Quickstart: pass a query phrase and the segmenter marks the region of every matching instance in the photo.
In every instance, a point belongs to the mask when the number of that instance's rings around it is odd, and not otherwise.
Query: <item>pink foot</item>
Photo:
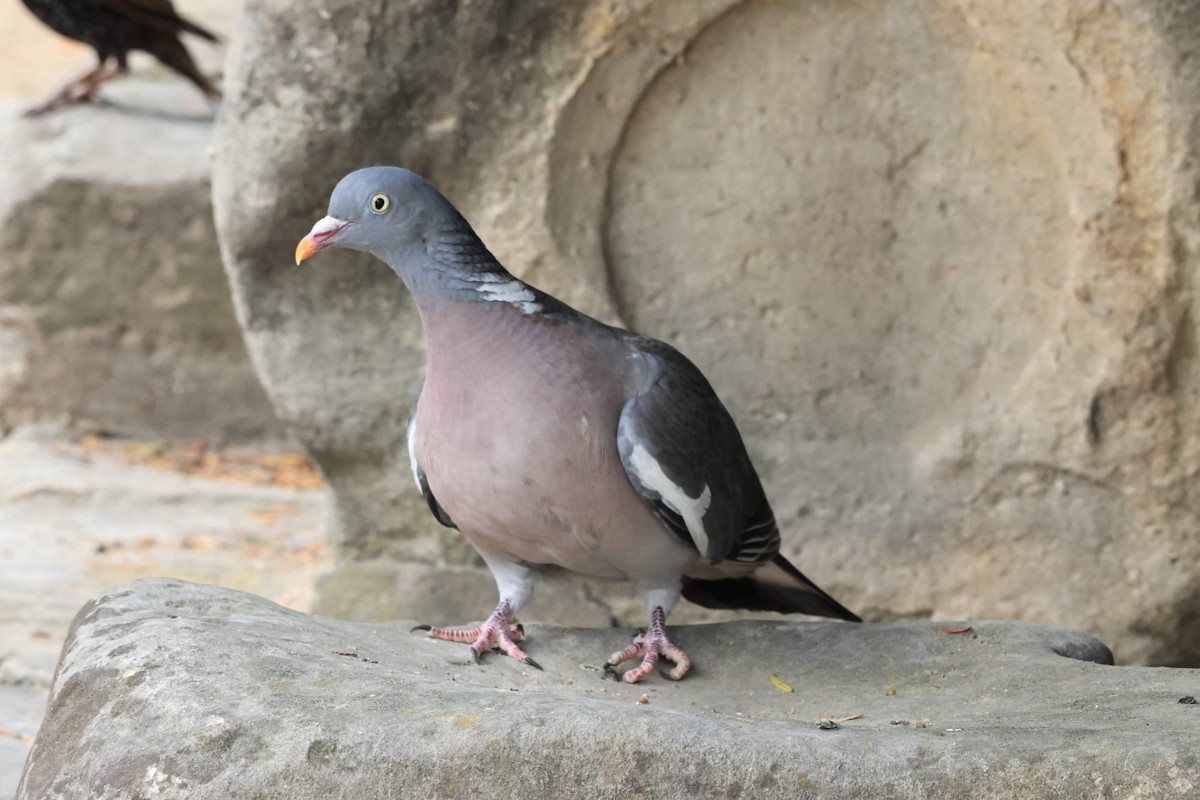
[[[495,646],[514,659],[540,670],[544,669],[516,644],[523,636],[524,630],[520,624],[512,624],[509,601],[505,600],[501,602],[482,625],[468,630],[461,630],[421,625],[414,627],[413,631],[426,631],[433,638],[463,643],[471,642],[470,650],[474,661],[478,663],[482,654]]]
[[[604,672],[606,676],[622,680],[627,683],[636,683],[652,672],[656,663],[662,658],[674,662],[676,666],[672,669],[662,671],[663,677],[672,680],[680,680],[687,674],[691,665],[690,659],[684,651],[671,643],[667,637],[665,625],[665,615],[661,607],[656,607],[652,612],[650,626],[636,637],[633,644],[623,650],[613,654],[604,665]],[[622,674],[615,668],[622,664],[639,656],[643,657],[640,665]]]

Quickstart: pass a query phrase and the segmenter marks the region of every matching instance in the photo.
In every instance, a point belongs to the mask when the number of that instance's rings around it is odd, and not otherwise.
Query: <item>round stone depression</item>
[[[932,1],[742,3],[704,27],[681,57],[661,70],[640,95],[611,161],[604,250],[621,311],[632,327],[674,342],[706,371],[742,425],[782,518],[821,515],[825,540],[831,520],[856,516],[885,535],[938,525],[912,471],[911,436],[1010,387],[1054,325],[1074,230],[1057,154],[1035,109],[999,58],[980,46],[961,16]]]

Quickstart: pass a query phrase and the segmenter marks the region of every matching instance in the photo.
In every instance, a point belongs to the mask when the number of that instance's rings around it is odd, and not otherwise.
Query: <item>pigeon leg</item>
[[[511,611],[511,603],[507,600],[502,600],[485,622],[480,626],[467,630],[418,625],[411,630],[426,631],[431,638],[440,639],[462,643],[471,642],[470,650],[474,661],[478,662],[482,654],[496,646],[513,659],[540,670],[543,668],[525,653],[516,643],[523,637],[524,629],[519,623],[514,623]]]
[[[680,680],[687,674],[691,665],[690,659],[684,651],[671,643],[667,636],[665,623],[666,615],[661,606],[655,606],[651,613],[650,625],[636,637],[633,644],[621,651],[614,653],[604,665],[605,675],[622,680],[627,683],[636,683],[652,672],[656,663],[661,657],[676,664],[670,671],[664,670],[661,675],[670,680]],[[643,657],[640,665],[622,674],[617,670],[617,666],[639,656]]]

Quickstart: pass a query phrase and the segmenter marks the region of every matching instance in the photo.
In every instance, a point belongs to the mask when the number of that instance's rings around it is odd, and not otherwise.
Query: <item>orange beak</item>
[[[331,244],[333,238],[351,223],[331,216],[327,216],[316,223],[308,234],[300,240],[295,251],[295,260],[298,265]]]

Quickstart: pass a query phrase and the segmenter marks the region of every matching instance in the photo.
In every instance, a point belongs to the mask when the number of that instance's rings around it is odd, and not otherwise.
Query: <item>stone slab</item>
[[[468,665],[465,647],[409,634],[409,623],[363,624],[307,616],[246,594],[173,580],[148,580],[107,591],[79,611],[59,667],[45,724],[28,760],[19,797],[303,798],[500,797],[1024,798],[1193,797],[1199,790],[1200,708],[1177,702],[1200,687],[1199,671],[1107,666],[1112,654],[1099,641],[1077,631],[1026,623],[972,622],[968,633],[944,633],[938,623],[849,624],[751,621],[676,628],[673,636],[694,658],[695,672],[679,684],[654,677],[639,687],[603,681],[598,665],[629,633],[531,624],[526,646],[546,668],[541,673],[494,654]],[[829,731],[818,728],[818,718],[858,716]],[[771,684],[772,674],[796,690],[786,694]]]
[[[72,619],[81,604],[100,591],[145,576],[168,576],[215,583],[260,594],[293,608],[309,608],[315,576],[330,566],[331,557],[323,535],[324,493],[204,478],[129,464],[109,454],[91,452],[74,444],[61,430],[43,426],[18,430],[0,442],[0,729],[33,738],[44,714],[55,667]],[[0,800],[12,799],[30,745],[23,739],[0,735]]]

